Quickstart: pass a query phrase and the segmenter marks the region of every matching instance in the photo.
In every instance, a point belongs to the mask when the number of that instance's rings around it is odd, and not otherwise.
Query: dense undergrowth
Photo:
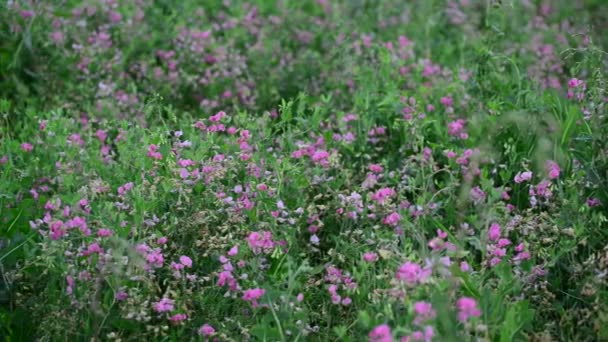
[[[49,340],[376,341],[592,341],[608,339],[608,227],[605,213],[608,196],[608,120],[606,116],[606,31],[608,4],[603,1],[462,0],[446,1],[291,0],[211,1],[125,0],[11,1],[0,3],[0,272],[0,335],[6,341]]]

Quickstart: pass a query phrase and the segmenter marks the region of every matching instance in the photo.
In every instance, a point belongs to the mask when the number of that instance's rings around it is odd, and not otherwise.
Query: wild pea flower
[[[103,143],[106,139],[107,138],[107,134],[104,130],[100,129],[96,131],[95,135],[98,139],[99,141]]]
[[[227,255],[230,256],[234,256],[238,254],[239,250],[239,246],[237,245],[233,246],[228,252]]]
[[[363,260],[369,263],[370,263],[374,262],[378,260],[378,254],[374,252],[367,252],[363,254]]]
[[[486,195],[486,194],[478,185],[470,190],[470,194],[471,198],[475,204],[477,204],[481,202],[485,199]]]
[[[187,256],[183,256],[185,255],[181,256],[180,256],[179,260],[182,265],[188,268],[191,268],[192,266],[192,259]]]
[[[586,89],[586,84],[583,80],[575,79],[577,78],[573,78],[569,80],[568,85],[567,98],[570,99],[576,97],[576,99],[580,101],[584,98],[584,94]]]
[[[154,303],[153,308],[155,311],[161,313],[161,312],[165,312],[172,311],[174,308],[174,300],[167,298],[163,298],[158,302]]]
[[[382,188],[378,190],[373,194],[372,193],[371,199],[378,202],[378,203],[382,204],[387,200],[392,197],[396,196],[396,192],[391,188]]]
[[[264,289],[258,288],[255,288],[246,290],[245,289],[242,299],[251,303],[253,307],[257,307],[259,306],[258,301],[265,293],[266,292]]]
[[[386,324],[382,324],[382,325],[377,326],[368,334],[369,342],[392,342],[393,340],[391,328]]]
[[[460,264],[460,267],[461,271],[466,272],[472,271],[470,266],[466,261],[462,261]]]
[[[311,159],[314,163],[322,165],[327,165],[329,156],[330,156],[328,152],[324,150],[317,150],[312,154]]]
[[[128,183],[118,187],[117,192],[120,196],[123,196],[134,187],[134,184],[132,182],[128,182]]]
[[[182,314],[176,314],[170,317],[169,320],[173,322],[180,322],[185,320],[189,317],[185,314],[181,313]]]
[[[26,142],[21,144],[20,147],[24,152],[31,152],[33,149],[33,145],[29,143]]]
[[[467,139],[469,134],[464,131],[466,122],[466,121],[462,119],[458,119],[458,120],[448,123],[448,133],[449,135],[458,137],[461,139]]]
[[[532,172],[528,171],[524,172],[518,172],[514,178],[515,183],[519,183],[518,184],[523,182],[528,181],[532,178],[533,174]]]
[[[118,301],[123,301],[127,299],[128,297],[128,293],[124,291],[118,291],[115,295],[115,299]]]
[[[158,146],[154,144],[150,144],[148,148],[147,156],[154,159],[160,160],[162,159],[162,155],[159,151],[158,153]]]
[[[209,118],[209,121],[214,122],[218,122],[227,115],[226,114],[224,111],[221,111],[217,113]]]
[[[234,291],[238,290],[239,287],[237,282],[232,273],[229,271],[224,270],[218,274],[218,277],[217,286],[223,286],[228,285],[230,291]]]
[[[510,240],[505,238],[501,238],[500,240],[499,238],[497,245],[499,248],[503,248],[507,246],[511,245],[511,241]]]
[[[445,96],[440,99],[440,103],[445,106],[447,107],[451,107],[453,104],[453,98],[450,96]]]
[[[481,313],[477,306],[477,302],[475,299],[468,297],[462,297],[457,300],[456,306],[458,310],[458,318],[461,322],[465,322],[471,317],[480,317]]]
[[[588,198],[586,202],[587,206],[592,207],[596,207],[601,205],[601,203],[600,199],[596,198]]]
[[[202,336],[212,336],[216,332],[214,328],[210,325],[207,322],[198,329],[198,334]]]
[[[401,342],[419,341],[430,342],[431,342],[435,334],[432,326],[426,326],[424,330],[425,331],[415,331],[409,336],[407,336],[401,339]]]
[[[263,231],[259,232],[251,232],[246,239],[250,247],[254,254],[265,253],[270,253],[275,246],[275,242],[272,239],[272,233],[268,231]]]
[[[414,304],[414,310],[416,317],[414,320],[414,324],[420,325],[422,323],[428,320],[434,319],[436,317],[436,313],[432,306],[432,304],[424,301],[420,301],[415,303]]]
[[[75,285],[75,281],[73,277],[69,275],[67,276],[66,277],[67,286],[66,290],[66,294],[70,295],[74,293],[73,292]]]
[[[395,226],[398,224],[401,218],[401,217],[398,213],[394,212],[390,214],[383,219],[383,223],[388,225]]]
[[[59,221],[54,221],[50,226],[50,238],[53,240],[57,240],[66,235],[66,231],[62,228],[64,227],[63,222]]]
[[[408,261],[401,265],[398,269],[396,273],[396,279],[401,280],[405,282],[410,285],[413,285],[417,283],[424,283],[430,276],[433,270],[429,268],[423,268],[416,263],[410,262]]]
[[[488,231],[488,239],[491,241],[496,241],[500,238],[501,234],[501,226],[497,223],[492,223]]]
[[[559,165],[555,162],[549,159],[546,163],[546,167],[548,174],[549,179],[554,179],[559,178],[560,174],[560,169]]]

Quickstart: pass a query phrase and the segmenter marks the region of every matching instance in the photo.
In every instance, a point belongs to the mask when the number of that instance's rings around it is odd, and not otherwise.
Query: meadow
[[[501,341],[608,341],[608,119],[606,113],[608,72],[608,2],[603,0],[180,0],[9,0],[0,2],[0,340],[7,341]]]

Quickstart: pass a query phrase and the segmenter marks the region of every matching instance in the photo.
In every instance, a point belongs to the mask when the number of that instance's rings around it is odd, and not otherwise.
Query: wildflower
[[[426,268],[424,269],[416,263],[410,262],[408,261],[400,266],[396,274],[396,278],[405,282],[411,285],[419,282],[421,283],[426,281],[430,277],[431,273],[431,269]]]
[[[376,164],[372,164],[368,167],[371,172],[377,173],[381,173],[383,171],[383,167],[380,165]]]
[[[21,144],[20,147],[24,152],[29,152],[33,150],[33,145],[29,143],[26,142]]]
[[[174,301],[168,298],[163,298],[158,302],[154,303],[153,308],[155,311],[161,313],[161,312],[165,312],[172,311],[174,308]]]
[[[471,199],[472,199],[475,204],[479,203],[485,199],[486,195],[486,193],[478,186],[471,189],[470,192]]]
[[[187,315],[182,313],[183,314],[176,314],[170,317],[169,320],[175,322],[179,322],[187,319],[188,316]]]
[[[548,174],[549,179],[554,179],[559,178],[560,174],[560,170],[561,172],[559,165],[553,161],[549,160],[546,163],[546,167]]]
[[[258,288],[252,288],[254,289],[249,289],[244,291],[244,293],[242,297],[243,300],[251,302],[253,307],[255,307],[259,306],[258,301],[265,293],[266,292],[264,289]]]
[[[398,213],[394,212],[384,218],[383,223],[388,225],[395,226],[398,224],[401,218],[401,217]]]
[[[456,306],[458,310],[458,318],[461,322],[465,322],[471,317],[480,317],[481,313],[477,306],[477,302],[475,299],[468,297],[462,297],[457,300]]]
[[[397,194],[396,193],[393,189],[389,188],[382,188],[378,190],[371,196],[372,200],[376,201],[381,204],[391,197],[395,196]]]
[[[147,156],[154,159],[160,160],[162,159],[162,155],[159,151],[158,153],[158,146],[154,144],[151,144],[150,146],[149,144]]]
[[[390,328],[387,324],[383,324],[376,327],[368,334],[369,340],[369,342],[392,342],[393,340],[392,336],[392,332]]]
[[[118,291],[115,295],[115,299],[118,301],[123,301],[127,299],[128,297],[128,293],[124,291]]]
[[[114,233],[109,229],[100,229],[97,233],[98,236],[101,237],[108,237],[112,235]]]
[[[229,250],[227,254],[229,255],[227,256],[234,256],[238,254],[239,250],[239,249],[238,245],[233,246],[230,250]]]
[[[192,259],[187,256],[180,256],[180,258],[179,259],[181,264],[188,268],[192,267]]]
[[[523,182],[528,181],[532,178],[533,174],[532,172],[528,171],[524,172],[521,172],[517,173],[514,179],[515,183],[519,183],[518,184]]]
[[[374,252],[367,252],[363,254],[363,260],[370,263],[378,260],[378,254]]]
[[[106,139],[107,137],[107,133],[103,130],[100,129],[96,131],[95,135],[98,139],[99,141],[103,143]]]
[[[495,241],[499,239],[501,235],[501,229],[500,225],[496,223],[492,223],[488,231],[488,237],[490,241]]]
[[[414,324],[420,324],[425,321],[435,318],[436,314],[435,310],[433,309],[432,304],[424,301],[421,301],[414,303],[414,311],[417,316],[414,320]]]
[[[254,232],[250,233],[246,240],[254,253],[254,254],[258,254],[262,252],[267,253],[271,251],[275,247],[275,243],[272,239],[272,233],[268,231],[262,231],[260,232]]]
[[[198,334],[202,336],[212,336],[216,332],[214,328],[210,325],[206,323],[205,324],[201,326],[198,330]]]
[[[596,198],[588,198],[586,202],[587,206],[592,207],[596,207],[601,205],[601,203],[600,199]]]

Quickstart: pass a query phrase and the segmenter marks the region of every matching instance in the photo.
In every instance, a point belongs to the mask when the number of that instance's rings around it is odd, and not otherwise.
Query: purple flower
[[[172,311],[174,308],[174,301],[170,299],[166,298],[162,298],[159,302],[154,303],[153,308],[155,311],[161,313],[161,312],[165,312]]]
[[[471,317],[480,317],[481,313],[477,306],[477,302],[475,299],[467,297],[463,297],[457,300],[456,306],[458,310],[458,318],[461,322],[465,322]]]
[[[386,324],[383,324],[376,327],[368,334],[369,340],[369,342],[391,342],[393,341],[391,328]]]
[[[212,326],[206,323],[205,324],[201,326],[198,330],[198,334],[202,336],[210,336],[216,333],[215,329]]]

